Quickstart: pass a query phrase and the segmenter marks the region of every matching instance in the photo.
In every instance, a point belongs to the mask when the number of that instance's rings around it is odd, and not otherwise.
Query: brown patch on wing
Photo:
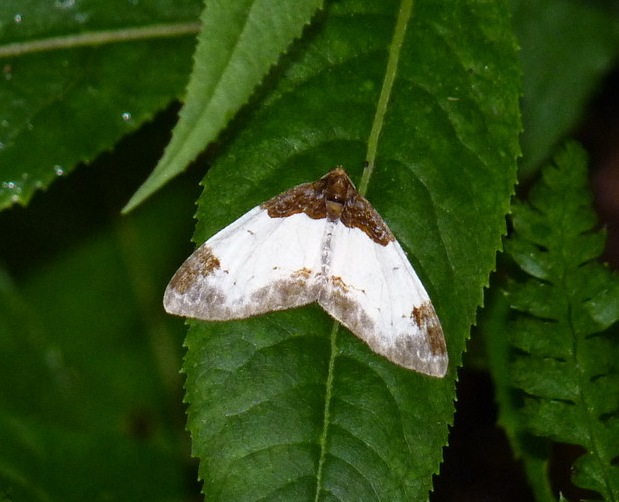
[[[343,281],[341,277],[337,276],[331,276],[330,280],[331,280],[332,285],[340,290],[344,293],[347,293],[349,290],[349,286]]]
[[[428,334],[430,349],[433,355],[442,355],[446,353],[446,348],[443,331],[436,313],[431,303],[427,302],[418,307],[414,307],[411,313],[411,317],[423,332]]]
[[[236,317],[244,318],[249,316],[271,311],[284,310],[308,304],[316,301],[320,290],[320,286],[318,282],[310,280],[306,277],[298,275],[289,279],[282,279],[277,281],[254,292],[248,300],[247,305],[248,312],[241,312],[241,315]]]
[[[334,318],[355,334],[366,341],[374,351],[378,344],[374,342],[373,337],[362,336],[362,334],[368,334],[375,333],[375,322],[345,291],[338,288],[339,289],[323,290],[319,292],[318,303]]]
[[[386,246],[394,237],[385,222],[367,200],[359,194],[351,180],[342,168],[336,168],[328,173],[316,182],[299,185],[263,203],[261,207],[267,210],[270,217],[277,218],[286,217],[303,212],[313,219],[329,218],[331,220],[340,220],[347,228],[358,228],[377,243]]]
[[[326,204],[324,196],[325,185],[324,178],[322,178],[316,182],[303,184],[284,192],[261,204],[261,208],[266,209],[270,218],[282,218],[303,212],[313,219],[321,219],[327,217]]]
[[[396,240],[384,221],[367,200],[358,193],[355,189],[353,194],[348,198],[340,219],[344,225],[350,228],[358,228],[374,241],[380,245],[385,246],[391,241]]]
[[[309,279],[312,275],[312,270],[306,267],[301,268],[301,269],[294,271],[291,275],[292,278],[295,279],[300,277],[305,279]]]
[[[196,281],[199,276],[207,276],[214,270],[220,268],[220,262],[209,247],[203,246],[191,255],[179,269],[175,274],[171,280],[169,286],[180,294],[186,293]]]

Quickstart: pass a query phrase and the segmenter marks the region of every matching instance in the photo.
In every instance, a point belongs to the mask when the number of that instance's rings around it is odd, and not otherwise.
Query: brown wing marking
[[[359,194],[351,180],[342,168],[336,168],[328,173],[316,182],[303,184],[293,188],[263,203],[261,207],[267,210],[270,217],[275,218],[286,217],[303,212],[313,219],[328,218],[332,220],[339,219],[347,228],[359,228],[371,239],[377,243],[384,246],[395,238],[384,221],[367,200]]]
[[[179,294],[184,294],[196,283],[199,276],[207,276],[214,270],[220,268],[220,262],[208,246],[202,246],[180,267],[171,280],[169,286]]]
[[[446,353],[446,348],[443,331],[436,313],[431,303],[427,302],[420,306],[412,308],[411,317],[423,332],[427,332],[430,345],[430,349],[433,355],[442,355]]]

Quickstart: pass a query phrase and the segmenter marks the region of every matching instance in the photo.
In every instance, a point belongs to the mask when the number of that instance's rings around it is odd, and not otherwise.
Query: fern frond
[[[619,318],[619,278],[598,261],[605,243],[605,231],[596,229],[597,220],[591,204],[592,198],[588,184],[585,152],[572,142],[555,159],[554,164],[544,169],[540,181],[532,188],[528,202],[516,202],[513,208],[513,235],[506,242],[506,251],[528,276],[522,283],[511,279],[505,293],[514,317],[508,332],[512,355],[508,373],[509,385],[521,391],[520,407],[517,413],[523,431],[554,441],[582,446],[587,451],[574,463],[572,480],[577,486],[598,492],[605,500],[619,501],[619,354],[618,331],[609,329]]]

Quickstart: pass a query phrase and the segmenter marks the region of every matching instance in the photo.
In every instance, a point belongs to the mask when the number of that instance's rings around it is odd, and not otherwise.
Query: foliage
[[[183,499],[193,497],[201,487],[186,482],[200,477],[209,500],[268,499],[425,500],[440,463],[454,409],[456,372],[503,234],[517,168],[520,76],[508,7],[500,0],[434,2],[346,0],[324,2],[280,0],[213,1],[200,1],[4,0],[0,5],[0,213],[0,496],[9,500]],[[182,364],[183,323],[162,313],[161,294],[174,269],[190,251],[189,237],[198,173],[205,189],[198,200],[196,242],[202,241],[254,205],[295,184],[316,179],[337,164],[343,164],[398,237],[428,289],[446,331],[450,361],[448,377],[436,380],[392,367],[314,306],[233,323],[191,323]],[[511,0],[511,13],[522,50],[525,131],[523,165],[528,176],[574,125],[616,53],[618,26],[602,2],[537,2]],[[591,441],[612,438],[613,411],[600,396],[613,387],[613,366],[592,382],[579,381],[594,411],[573,397],[575,431],[569,437],[556,420],[533,413],[567,391],[562,380],[552,387],[552,365],[534,355],[529,334],[520,338],[504,302],[491,330],[484,324],[491,370],[503,411],[501,421],[528,470],[536,495],[551,494],[546,476],[547,459],[519,440],[536,435],[586,446],[575,482],[616,500],[613,444],[589,448]],[[581,345],[610,357],[597,344],[611,344],[617,289],[596,290],[571,314]],[[118,215],[159,157],[169,135],[170,112],[163,112],[173,101],[184,101],[172,140],[158,166],[129,207],[151,197],[122,219]],[[509,293],[513,305],[542,317],[550,309],[544,296],[524,290]],[[609,283],[608,271],[588,260],[579,277],[589,287]],[[193,454],[200,459],[199,473],[190,457],[182,399],[183,365]],[[188,176],[162,187],[210,145]],[[531,259],[527,273],[556,268],[554,256],[542,266]],[[526,389],[526,405],[511,400],[514,388]],[[602,334],[586,338],[586,319]],[[546,376],[539,388],[530,361]],[[582,435],[583,413],[595,426]],[[508,359],[520,340],[528,350]],[[487,296],[495,305],[499,288],[491,287]],[[500,336],[508,328],[513,334],[508,345]],[[549,74],[550,61],[564,70]],[[580,257],[598,255],[584,246]]]
[[[519,123],[516,107],[518,89],[516,65],[504,65],[515,56],[513,41],[500,26],[507,11],[457,6],[439,13],[431,4],[389,3],[338,2],[326,8],[311,34],[311,43],[294,51],[282,64],[283,77],[243,117],[242,129],[225,143],[203,182],[205,189],[198,203],[196,242],[201,242],[251,207],[293,185],[318,178],[336,162],[346,166],[353,179],[360,180],[363,160],[374,166],[367,196],[387,219],[427,282],[447,334],[452,367],[456,368],[499,242],[513,185]],[[432,474],[438,470],[453,411],[455,370],[445,380],[433,380],[393,366],[343,329],[335,334],[332,319],[315,307],[267,315],[239,323],[192,323],[187,340],[188,352],[184,366],[194,454],[202,459],[201,473],[208,496],[226,501],[254,495],[270,499],[336,498],[356,500],[388,493],[390,500],[421,500],[429,492]],[[465,222],[477,239],[458,232]],[[479,137],[477,126],[487,133]]]
[[[15,203],[27,203],[35,191],[46,187],[60,176],[68,174],[81,162],[90,162],[101,152],[111,148],[122,136],[134,131],[170,102],[181,95],[190,70],[190,56],[199,25],[195,22],[200,6],[199,0],[155,0],[146,8],[130,1],[117,4],[101,0],[82,2],[71,0],[44,3],[37,0],[8,0],[0,3],[0,56],[4,81],[0,88],[1,117],[0,132],[0,209]]]
[[[574,464],[574,482],[581,487],[596,491],[606,500],[617,500],[619,496],[619,472],[615,460],[619,454],[619,432],[617,416],[619,408],[619,348],[616,329],[609,329],[619,318],[618,300],[619,278],[597,260],[604,249],[605,233],[596,229],[596,216],[591,206],[591,196],[588,186],[586,158],[582,148],[570,143],[542,173],[542,177],[532,189],[526,203],[517,201],[512,208],[513,233],[506,243],[506,251],[529,277],[522,281],[510,281],[506,289],[507,300],[516,317],[507,326],[512,354],[508,364],[508,385],[520,391],[505,402],[504,412],[516,415],[507,418],[508,429],[516,440],[518,432],[581,446],[586,451]],[[523,443],[522,454],[533,457],[533,450]]]

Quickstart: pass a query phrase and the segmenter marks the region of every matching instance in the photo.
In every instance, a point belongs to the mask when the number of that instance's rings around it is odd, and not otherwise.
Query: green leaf
[[[507,251],[529,278],[520,283],[512,281],[508,286],[507,298],[516,318],[509,326],[509,342],[513,350],[509,367],[509,384],[521,392],[522,403],[517,412],[520,432],[515,426],[508,430],[513,434],[528,433],[555,441],[579,445],[587,452],[574,463],[573,481],[580,487],[596,491],[606,500],[619,500],[619,471],[616,461],[619,451],[619,431],[617,417],[619,406],[619,380],[617,376],[619,353],[615,328],[607,329],[618,320],[619,278],[595,260],[603,252],[604,232],[598,230],[590,192],[585,152],[574,143],[570,143],[542,173],[542,178],[531,190],[528,202],[517,202],[513,209],[514,233],[506,243]],[[504,395],[504,401],[509,409],[514,406]]]
[[[484,333],[488,364],[492,374],[496,395],[496,400],[500,405],[499,423],[506,431],[516,458],[521,460],[530,486],[538,502],[555,502],[556,498],[549,477],[550,442],[542,440],[523,430],[522,423],[518,408],[519,402],[514,398],[509,369],[510,351],[509,341],[506,335],[505,324],[509,316],[509,305],[504,295],[491,293],[499,289],[491,286],[486,300],[487,304],[481,312],[478,322]],[[539,332],[548,326],[538,326]]]
[[[521,168],[525,175],[535,169],[550,156],[553,149],[581,120],[585,107],[598,88],[601,80],[612,69],[619,54],[619,11],[615,2],[556,0],[510,0],[514,28],[521,46],[521,57],[523,73],[523,116],[524,130],[521,140],[523,154]]]
[[[428,289],[445,330],[451,365],[446,379],[433,379],[393,366],[341,327],[334,329],[333,321],[316,306],[226,323],[191,322],[184,367],[194,454],[201,459],[200,474],[209,500],[257,499],[308,500],[425,500],[440,462],[452,417],[456,369],[500,243],[515,176],[519,122],[519,74],[514,40],[510,34],[507,10],[503,4],[454,2],[441,6],[433,2],[378,2],[354,0],[330,3],[274,73],[279,77],[235,124],[204,181],[195,240],[201,242],[257,204],[296,184],[315,180],[340,163],[357,182],[366,159],[372,168],[366,195],[390,225]]]
[[[0,439],[2,443],[0,459],[0,501],[5,489],[10,501],[19,501],[82,500],[85,496],[90,500],[142,500],[165,501],[177,499],[184,482],[183,473],[175,464],[175,458],[163,448],[151,443],[139,442],[119,434],[89,433],[46,423],[30,418],[12,416],[2,411],[0,415]]]
[[[0,80],[0,210],[16,203],[26,204],[37,190],[44,189],[58,177],[69,173],[81,162],[89,162],[103,151],[111,149],[121,137],[133,131],[181,95],[189,72],[200,4],[199,0],[159,0],[146,2],[122,2],[112,8],[105,0],[41,2],[37,0],[4,0],[0,5]]]
[[[157,167],[128,203],[123,211],[128,212],[172,178],[184,170],[210,142],[214,140],[242,105],[246,103],[253,91],[279,57],[299,35],[314,13],[323,4],[322,0],[235,0],[234,2],[224,1],[208,1],[202,15],[203,28],[199,36],[194,68],[187,92],[186,102],[180,113],[180,119],[173,133],[173,137]]]
[[[16,502],[39,500],[180,500],[186,497],[188,476],[195,476],[189,457],[188,437],[184,434],[180,375],[182,327],[163,313],[159,295],[170,272],[177,244],[190,229],[167,215],[174,214],[183,221],[190,221],[191,205],[186,203],[187,195],[169,189],[164,198],[154,199],[146,209],[127,218],[82,228],[64,214],[53,201],[51,192],[17,216],[15,211],[2,214],[2,235],[34,244],[21,250],[28,263],[13,277],[0,268],[0,472],[0,491]],[[53,253],[43,241],[56,221],[61,218],[62,237]],[[6,231],[11,215],[23,224],[12,228],[27,228],[29,233],[16,236]],[[15,245],[3,240],[3,262],[10,254],[6,249]],[[75,197],[69,204],[73,212],[79,202]],[[92,198],[85,198],[85,206],[92,205]]]

